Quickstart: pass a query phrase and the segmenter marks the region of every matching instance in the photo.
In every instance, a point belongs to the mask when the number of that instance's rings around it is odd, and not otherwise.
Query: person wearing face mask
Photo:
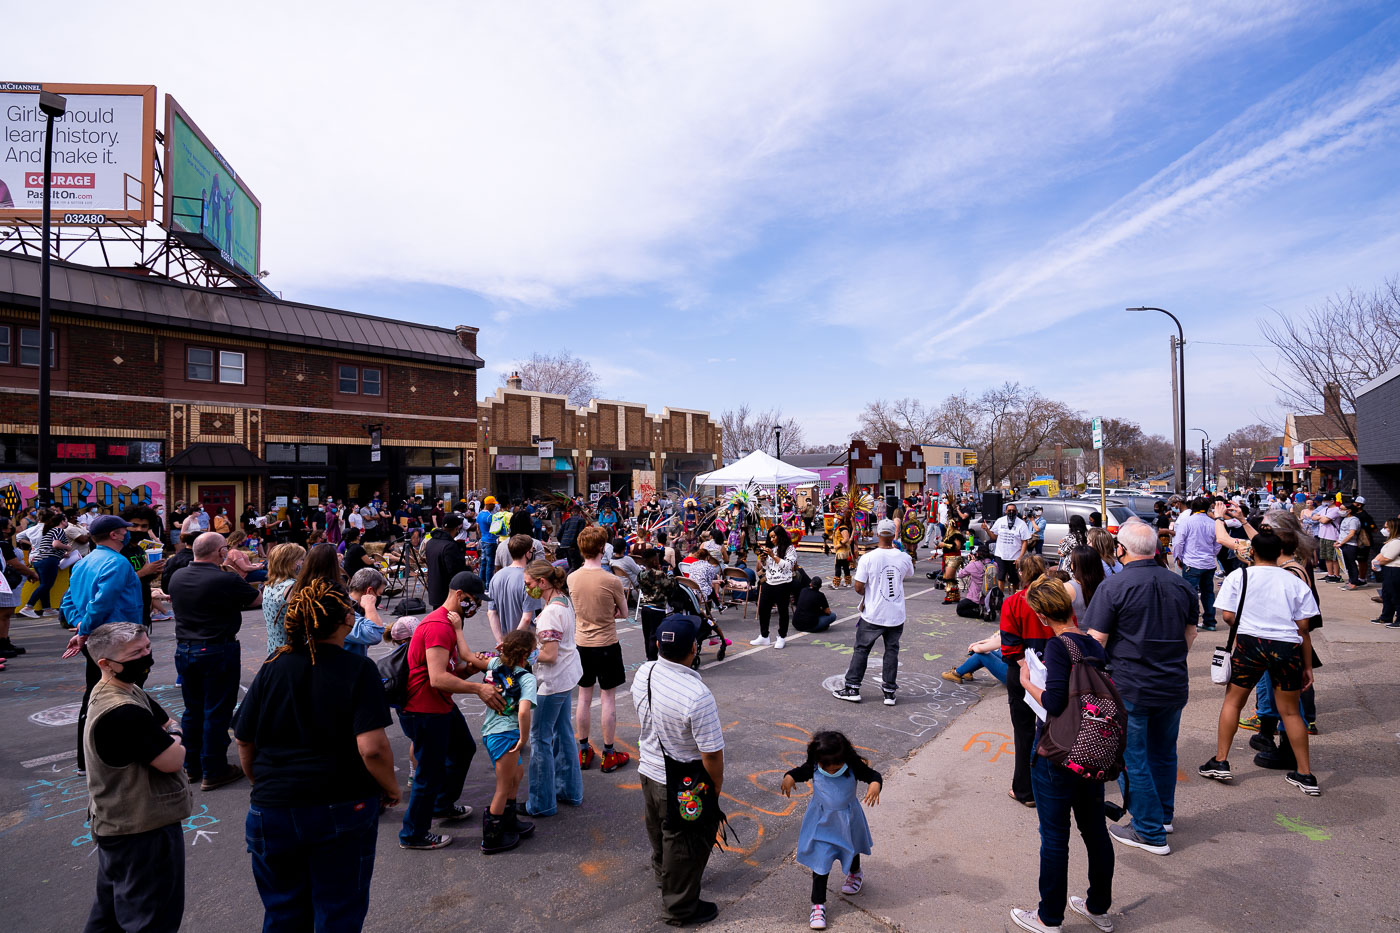
[[[211,520],[212,530],[217,532],[226,536],[230,534],[233,527],[226,508],[220,508],[217,513],[213,515]]]
[[[192,794],[183,771],[185,752],[176,722],[142,689],[153,663],[149,638],[142,625],[126,621],[102,624],[86,638],[86,651],[101,677],[92,690],[82,742],[88,770],[90,831],[98,854],[96,895],[85,929],[90,930],[176,931],[180,928],[184,905],[184,853],[182,821],[193,813]],[[94,524],[114,517],[102,516]]]
[[[302,506],[298,497],[293,497],[287,509],[287,521],[292,540],[301,545],[306,547],[307,539],[307,517],[305,508]]]
[[[92,522],[88,532],[94,544],[93,552],[72,569],[68,588],[61,603],[64,616],[77,630],[67,645],[62,657],[70,658],[82,653],[86,659],[86,688],[81,703],[78,724],[78,771],[85,771],[84,732],[90,695],[103,674],[85,645],[87,640],[100,626],[115,622],[140,622],[144,615],[143,585],[129,561],[121,552],[126,543],[131,523],[117,516],[103,515]]]
[[[989,527],[984,520],[981,526],[993,543],[992,548],[998,569],[997,576],[999,581],[1009,581],[1013,587],[1019,587],[1020,581],[1015,564],[1027,551],[1033,533],[1029,524],[1018,516],[1015,504],[1008,504],[1002,517],[998,519]]]

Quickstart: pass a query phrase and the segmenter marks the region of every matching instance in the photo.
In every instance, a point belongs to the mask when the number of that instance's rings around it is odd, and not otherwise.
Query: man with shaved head
[[[213,531],[199,535],[192,544],[193,561],[173,574],[168,589],[173,607],[177,645],[175,659],[185,706],[182,723],[188,753],[185,768],[192,783],[200,782],[202,792],[214,789],[243,777],[242,769],[228,761],[229,727],[239,690],[240,648],[237,636],[242,620],[242,611],[259,603],[259,591],[237,575],[220,569],[229,549],[223,535]]]
[[[1105,647],[1108,663],[1128,716],[1124,777],[1124,807],[1132,816],[1132,826],[1111,826],[1113,841],[1161,856],[1171,853],[1165,837],[1173,832],[1175,786],[1177,778],[1177,738],[1182,711],[1187,701],[1189,677],[1186,656],[1195,637],[1199,606],[1195,590],[1179,576],[1156,564],[1157,535],[1154,528],[1135,518],[1119,528],[1117,554],[1124,567],[1098,587],[1088,605],[1082,626]]]

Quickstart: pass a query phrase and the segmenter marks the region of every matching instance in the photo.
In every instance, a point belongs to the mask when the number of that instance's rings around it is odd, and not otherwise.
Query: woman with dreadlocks
[[[266,911],[264,929],[310,929],[361,930],[369,905],[369,886],[381,805],[394,806],[401,800],[386,728],[391,720],[381,680],[373,661],[345,650],[344,640],[354,623],[353,603],[342,585],[314,578],[292,591],[285,613],[286,642],[262,664],[241,704],[234,728],[240,760],[253,786],[246,824],[246,839],[254,875]]]

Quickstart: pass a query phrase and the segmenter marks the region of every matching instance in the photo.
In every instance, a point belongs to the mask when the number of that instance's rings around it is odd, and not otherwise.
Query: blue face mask
[[[830,778],[839,778],[845,776],[849,770],[849,766],[844,762],[836,772],[829,772],[819,766],[818,772],[823,775]]]

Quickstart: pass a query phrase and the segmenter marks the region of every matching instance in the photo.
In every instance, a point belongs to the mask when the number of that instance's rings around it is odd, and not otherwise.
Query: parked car
[[[1128,507],[1140,518],[1151,523],[1156,519],[1155,504],[1160,501],[1165,501],[1165,497],[1159,497],[1147,494],[1117,493],[1109,493],[1108,500],[1112,503],[1118,503]]]
[[[1045,534],[1043,551],[1048,555],[1056,555],[1061,538],[1068,532],[1069,515],[1080,514],[1088,525],[1090,513],[1099,510],[1099,500],[1075,499],[1051,499],[1036,497],[1009,500],[1023,517],[1037,508],[1042,509],[1047,524]],[[1135,517],[1133,510],[1127,506],[1111,500],[1104,518],[1105,528],[1115,534],[1119,526]],[[977,543],[990,543],[989,535],[981,526],[984,521],[990,527],[1000,515],[990,515],[974,519],[970,528]]]

